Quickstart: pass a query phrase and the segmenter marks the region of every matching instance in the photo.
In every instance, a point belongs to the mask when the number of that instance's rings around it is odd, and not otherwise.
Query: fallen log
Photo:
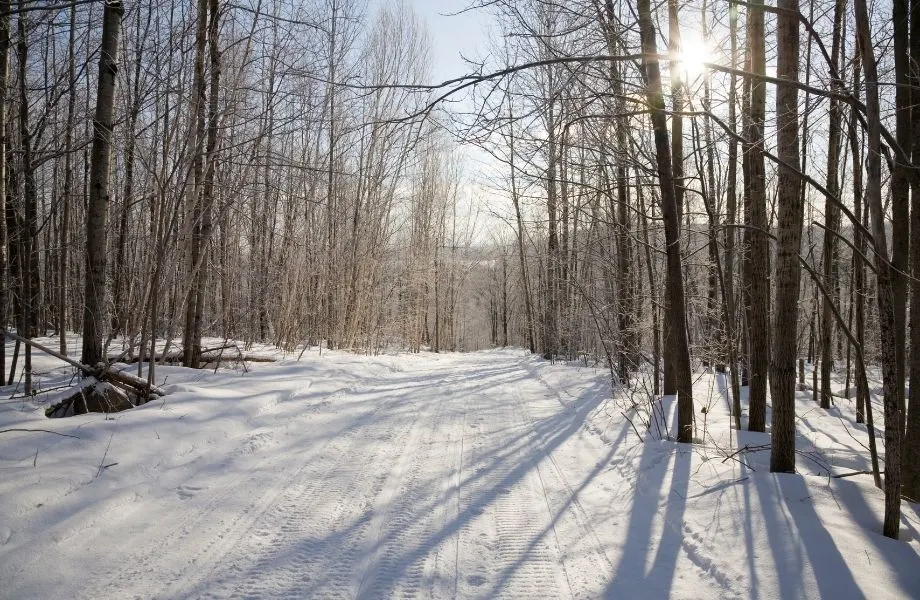
[[[62,403],[72,407],[79,399],[87,412],[112,412],[145,403],[155,396],[164,396],[165,392],[160,388],[124,371],[115,369],[115,365],[101,362],[94,366],[85,365],[30,339],[24,338],[14,333],[0,329],[0,334],[25,344],[56,358],[78,369],[84,376],[87,383],[80,386],[74,395],[68,398]],[[88,398],[86,393],[91,393],[93,397]],[[51,407],[55,410],[61,407]],[[120,395],[125,395],[124,400]]]
[[[101,381],[93,377],[87,377],[68,395],[45,411],[45,415],[50,418],[58,418],[90,413],[112,413],[127,410],[141,403],[136,394],[119,388],[110,381]]]
[[[79,369],[84,373],[93,376],[94,372],[92,368],[50,349],[45,346],[30,339],[24,338],[18,335],[0,328],[0,334],[9,337],[14,340],[28,345],[67,363]]]
[[[125,370],[116,370],[112,368],[116,365],[107,365],[103,363],[97,363],[97,377],[105,380],[109,380],[113,383],[124,385],[146,393],[149,395],[164,396],[165,392],[161,388],[150,384],[145,380],[130,373]]]

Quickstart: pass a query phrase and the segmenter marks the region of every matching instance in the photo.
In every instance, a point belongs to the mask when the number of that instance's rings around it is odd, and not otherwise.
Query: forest
[[[203,339],[376,354],[392,347],[435,353],[521,346],[548,360],[604,365],[617,393],[642,406],[675,395],[677,404],[676,442],[698,442],[694,381],[705,370],[726,374],[734,429],[770,433],[770,472],[796,472],[796,393],[809,392],[821,411],[855,399],[857,423],[866,423],[873,481],[885,494],[884,536],[898,538],[902,501],[920,500],[920,395],[920,322],[920,80],[920,1],[764,0],[471,0],[466,10],[487,13],[494,23],[489,47],[468,60],[469,73],[445,81],[430,58],[435,39],[405,1],[371,6],[359,0],[2,0],[0,14],[0,324],[16,350],[0,343],[0,376],[26,396],[42,385],[32,366],[33,338],[55,336],[58,352],[92,369],[110,362],[137,363],[137,380],[156,387],[158,365],[205,366],[216,352]],[[79,332],[80,348],[68,347],[67,332]]]

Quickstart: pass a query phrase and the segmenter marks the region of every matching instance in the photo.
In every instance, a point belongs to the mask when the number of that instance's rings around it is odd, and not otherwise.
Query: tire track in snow
[[[371,420],[368,427],[351,431],[349,441],[343,438],[285,490],[284,496],[253,526],[254,542],[234,549],[231,558],[221,562],[230,563],[229,582],[217,587],[210,595],[214,597],[354,597],[360,593],[354,575],[362,573],[367,581],[369,565],[382,568],[384,576],[401,572],[401,567],[390,559],[374,565],[369,559],[381,537],[381,528],[388,513],[396,514],[396,526],[401,530],[409,527],[418,516],[409,512],[424,496],[407,496],[423,466],[430,462],[421,458],[418,441],[437,430],[438,415],[444,402],[433,402],[430,397],[430,386],[423,386],[424,396],[414,400],[415,390],[406,397],[401,393],[405,386],[379,386],[377,391],[390,391],[394,397],[382,413],[383,418],[393,408],[414,416],[395,429],[392,423]],[[414,592],[423,579],[420,565],[409,573],[410,592]],[[371,454],[355,456],[353,450],[370,439]],[[388,509],[398,497],[402,508]],[[245,580],[233,586],[234,578],[246,574]],[[340,457],[350,455],[352,460],[343,465]],[[324,479],[325,483],[316,486],[310,482]],[[375,427],[383,429],[374,436],[370,434]],[[254,564],[250,556],[258,557]]]
[[[461,513],[469,515],[460,532],[460,550],[461,554],[457,595],[463,597],[561,598],[572,595],[564,576],[561,557],[553,537],[545,535],[551,527],[551,518],[534,479],[533,449],[532,431],[518,423],[512,408],[497,398],[499,390],[492,390],[493,397],[479,396],[480,405],[472,410],[479,416],[467,426],[474,431],[465,431],[465,439],[472,441],[463,466],[474,471],[467,475],[461,490]],[[506,389],[501,389],[502,395],[513,395]]]
[[[368,559],[359,571],[364,574],[357,597],[370,599],[390,597],[402,598],[417,597],[446,597],[454,594],[452,586],[455,579],[456,551],[455,535],[442,535],[441,527],[450,520],[448,513],[456,494],[455,484],[460,458],[457,452],[459,444],[458,425],[465,415],[456,408],[458,392],[464,394],[464,388],[452,389],[457,383],[465,383],[466,377],[458,375],[440,381],[437,392],[437,406],[433,416],[425,425],[419,435],[406,442],[407,450],[403,457],[411,460],[408,465],[399,464],[388,482],[389,493],[382,494],[377,503],[392,505],[380,512],[372,529],[374,534],[368,541]],[[432,403],[431,399],[421,398],[422,402]]]
[[[257,518],[275,502],[282,490],[306,468],[312,455],[307,452],[291,474],[283,472],[271,482],[263,482],[265,491],[250,500],[240,499],[236,489],[228,486],[212,496],[201,507],[183,506],[187,513],[164,534],[123,558],[111,571],[91,582],[88,589],[74,593],[81,597],[90,598],[106,597],[115,589],[123,597],[174,597],[181,594],[182,587],[210,572],[212,564],[242,537]],[[172,548],[181,548],[186,554],[188,545],[192,545],[191,557],[185,564],[177,566],[165,564],[164,559]],[[372,419],[384,406],[376,406],[355,416],[344,432],[346,434],[355,429],[365,420]],[[331,393],[323,402],[333,402],[353,386],[347,386]],[[240,447],[230,455],[230,459],[246,453],[245,448],[250,442],[248,435]],[[277,457],[267,456],[258,462],[257,466],[269,465]],[[330,439],[320,446],[319,453],[330,446],[335,439]],[[164,592],[164,581],[171,582]],[[255,475],[249,481],[255,481]]]
[[[602,595],[606,584],[605,573],[614,572],[614,565],[606,553],[590,518],[578,499],[578,493],[568,482],[550,450],[543,447],[546,460],[538,462],[535,468],[547,507],[552,519],[553,533],[562,558],[571,591],[574,598],[594,598]],[[535,429],[536,424],[530,415],[519,391],[515,389],[514,395],[518,411],[526,418],[531,429]]]
[[[331,441],[315,460],[309,460],[283,490],[279,499],[266,509],[249,529],[250,539],[238,542],[220,562],[225,565],[205,597],[278,598],[350,598],[354,596],[353,568],[359,556],[360,543],[369,528],[374,508],[374,499],[383,489],[387,475],[400,455],[390,452],[392,445],[409,433],[418,420],[418,415],[396,426],[386,420],[386,414],[396,409],[403,400],[395,395],[391,402],[382,402],[364,427],[357,426],[363,419],[355,422],[355,426]],[[371,452],[362,452],[366,446]]]

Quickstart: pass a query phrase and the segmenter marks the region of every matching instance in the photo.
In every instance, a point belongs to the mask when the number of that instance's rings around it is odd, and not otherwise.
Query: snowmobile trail
[[[238,489],[217,490],[205,480],[187,483],[176,492],[185,501],[186,514],[173,527],[127,553],[118,568],[99,578],[80,595],[97,598],[116,588],[123,597],[297,598],[590,597],[600,591],[596,584],[567,571],[566,562],[577,562],[574,573],[609,570],[609,561],[597,551],[597,542],[554,465],[547,460],[543,432],[516,390],[529,375],[519,355],[489,354],[452,356],[420,369],[390,372],[351,390],[339,390],[316,403],[303,427],[321,427],[335,415],[340,422],[337,434],[318,443],[290,444],[299,454],[282,463],[274,455],[264,458],[274,478],[256,475]],[[297,403],[297,393],[289,393],[284,403]],[[210,500],[192,504],[198,495],[209,495]]]
[[[15,422],[14,427],[51,427],[79,438],[20,437],[0,449],[0,598],[420,598],[743,598],[765,585],[764,597],[784,597],[803,581],[803,597],[854,596],[877,587],[876,570],[890,586],[880,597],[917,597],[915,546],[885,544],[867,534],[867,502],[881,503],[872,485],[797,475],[771,476],[756,454],[744,457],[751,467],[727,464],[715,445],[686,447],[640,435],[612,395],[604,370],[551,364],[517,349],[461,354],[411,354],[369,357],[335,352],[256,366],[246,375],[163,367],[171,383],[167,399],[110,417],[87,415],[65,420]],[[726,436],[730,415],[716,403],[710,416],[721,420],[717,434]],[[765,558],[763,564],[738,559],[738,551]],[[851,523],[845,512],[854,509],[864,520]],[[824,556],[807,564],[790,556]],[[699,385],[701,399],[712,383],[704,378]],[[793,529],[778,538],[778,523]],[[843,569],[871,561],[871,568]]]

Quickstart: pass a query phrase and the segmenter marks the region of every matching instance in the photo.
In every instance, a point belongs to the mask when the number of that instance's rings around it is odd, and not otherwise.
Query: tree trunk
[[[683,121],[682,114],[684,107],[682,74],[679,61],[681,48],[678,1],[668,0],[669,45],[671,84],[673,111],[671,115],[671,150],[676,208],[679,222],[683,215],[683,191]],[[664,350],[664,394],[669,395],[677,393],[677,378],[675,369],[677,358],[676,340],[670,319],[665,319],[663,324]],[[664,298],[665,314],[671,312],[669,294],[665,294]],[[666,278],[666,285],[670,285]]]
[[[651,13],[650,0],[638,0],[637,5],[643,54],[642,67],[646,81],[646,97],[651,110],[651,116],[654,132],[656,165],[661,194],[661,212],[664,220],[668,278],[669,320],[672,325],[673,355],[678,398],[678,442],[692,443],[693,425],[693,406],[690,356],[687,338],[687,324],[681,251],[680,246],[680,223],[666,116],[657,51],[656,33]]]
[[[204,165],[203,146],[205,134],[205,106],[207,93],[204,64],[208,29],[208,12],[209,0],[198,0],[195,45],[194,78],[190,115],[192,166],[187,186],[187,197],[192,220],[187,272],[187,289],[185,297],[185,315],[183,333],[183,363],[185,367],[198,368],[201,350],[200,329],[196,330],[196,324],[200,325],[200,315],[198,311],[198,266],[205,252],[205,245],[202,234],[204,199],[202,194]]]
[[[749,346],[748,366],[749,370],[749,430],[763,432],[766,425],[766,400],[771,348],[770,309],[770,253],[766,207],[764,148],[764,133],[766,102],[766,85],[757,75],[765,75],[766,67],[764,43],[764,13],[761,0],[755,0],[748,12],[748,68],[755,76],[747,81],[749,92],[745,122],[744,166],[745,206],[745,251],[742,257],[742,271],[746,295],[745,308]]]
[[[885,513],[883,525],[883,535],[897,540],[899,534],[900,516],[901,466],[900,397],[904,389],[903,380],[898,381],[896,347],[887,341],[896,339],[895,326],[896,322],[893,297],[894,288],[888,254],[881,189],[881,114],[879,98],[877,66],[873,50],[868,13],[864,0],[854,0],[858,44],[862,58],[866,95],[866,118],[868,125],[868,148],[866,182],[866,207],[871,219],[877,276],[877,296],[883,381],[885,424]]]
[[[799,262],[803,217],[803,204],[800,190],[801,180],[797,172],[800,164],[799,148],[798,87],[799,45],[798,0],[780,0],[778,4],[777,29],[778,46],[777,77],[793,83],[777,85],[776,98],[777,124],[777,155],[787,166],[779,165],[777,198],[778,208],[778,249],[776,273],[774,336],[770,379],[772,406],[772,429],[771,472],[795,472],[795,363],[797,355],[797,338],[795,325],[798,321],[801,266]]]
[[[10,2],[6,0],[0,0],[0,283],[0,327],[7,328],[7,306],[9,299],[11,276],[8,266],[9,258],[8,252],[7,213],[7,172],[6,168],[7,148],[7,90],[9,70],[10,30]],[[0,385],[4,382],[6,371],[6,339],[0,334]]]
[[[913,280],[910,285],[910,355],[909,378],[910,404],[906,419],[906,429],[904,441],[903,494],[916,502],[920,501],[920,184],[915,177],[911,192],[911,206],[910,247]],[[911,3],[910,20],[910,63],[911,67],[910,80],[913,97],[911,105],[912,155],[914,164],[920,164],[920,91],[920,49],[920,1],[915,1]]]
[[[62,354],[67,355],[67,305],[69,301],[68,290],[70,250],[69,246],[70,216],[71,204],[73,200],[73,181],[74,177],[73,156],[73,137],[76,97],[75,83],[76,75],[75,43],[76,25],[76,6],[70,9],[68,41],[68,77],[71,84],[68,94],[65,138],[64,180],[61,197],[62,207],[61,225],[59,239],[58,272],[59,283],[58,287],[57,316],[59,335],[59,349]]]
[[[865,279],[865,266],[862,258],[866,249],[866,238],[859,226],[865,224],[863,205],[863,163],[860,139],[856,124],[856,108],[851,106],[848,122],[848,135],[852,158],[852,187],[854,202],[854,214],[855,218],[854,237],[855,252],[852,259],[854,294],[854,322],[855,336],[861,348],[865,348],[865,301],[867,294]],[[864,423],[868,397],[857,386],[856,393],[856,423]],[[860,58],[858,52],[854,57],[852,89],[860,89]],[[862,363],[856,362],[855,380],[865,376]]]
[[[89,181],[89,200],[86,221],[87,242],[86,247],[85,302],[83,324],[83,334],[82,363],[92,365],[104,360],[102,340],[105,323],[106,258],[106,242],[109,201],[109,179],[116,79],[120,29],[124,8],[122,2],[114,0],[105,3],[103,18],[102,45],[100,53],[96,111],[94,121],[91,163]]]
[[[908,52],[909,42],[909,0],[892,0],[892,18],[895,79],[895,134],[897,143],[907,154],[896,153],[890,180],[892,231],[891,270],[893,325],[896,377],[901,390],[897,397],[899,414],[898,435],[903,438],[904,432],[906,407],[904,394],[906,333],[906,303],[908,295],[907,274],[910,269],[909,229],[910,225],[909,206],[910,179],[909,174],[911,167],[909,163],[911,142],[911,91],[908,80],[909,60]]]
[[[546,180],[548,228],[547,241],[546,285],[544,307],[544,330],[542,354],[545,359],[553,359],[558,351],[558,325],[557,320],[559,245],[558,239],[556,174],[557,164],[557,154],[555,108],[555,103],[551,97],[548,103],[547,131],[548,135],[548,162]],[[552,76],[550,71],[549,94],[554,94]]]
[[[739,361],[737,356],[738,338],[736,325],[735,266],[735,228],[731,226],[736,223],[737,213],[737,180],[738,144],[735,137],[736,127],[737,82],[734,73],[730,76],[730,86],[728,94],[728,115],[730,134],[728,141],[726,199],[726,220],[729,226],[724,230],[725,261],[724,271],[725,307],[726,319],[732,324],[726,335],[727,351],[731,373],[732,399],[732,409],[737,429],[741,430],[741,402],[739,368]],[[731,69],[737,69],[737,11],[730,11],[730,25]]]
[[[26,17],[21,11],[18,17],[18,45],[20,105],[19,110],[19,127],[21,150],[21,168],[23,179],[22,195],[24,206],[24,224],[19,230],[20,236],[21,258],[23,267],[20,273],[22,295],[21,302],[22,336],[28,339],[34,336],[38,330],[37,323],[40,312],[39,272],[38,203],[32,147],[33,143],[33,133],[30,126],[29,105],[27,91],[28,84],[27,77],[28,51]],[[31,346],[27,344],[24,350],[24,392],[28,395],[32,390],[32,381]]]
[[[829,193],[835,197],[839,196],[838,165],[840,159],[843,115],[840,102],[837,98],[832,97],[829,101],[829,123],[826,186]],[[833,363],[832,338],[834,329],[832,308],[828,298],[822,298],[821,338],[821,368],[820,407],[830,409],[832,395],[831,384],[831,368]],[[836,276],[837,242],[836,238],[839,227],[840,211],[835,202],[825,201],[826,228],[824,235],[823,266],[824,285],[832,290],[837,288]],[[845,0],[835,0],[833,37],[831,59],[832,63],[839,68],[842,42],[843,19],[845,11]],[[831,84],[833,90],[840,90],[843,82],[835,78]]]

